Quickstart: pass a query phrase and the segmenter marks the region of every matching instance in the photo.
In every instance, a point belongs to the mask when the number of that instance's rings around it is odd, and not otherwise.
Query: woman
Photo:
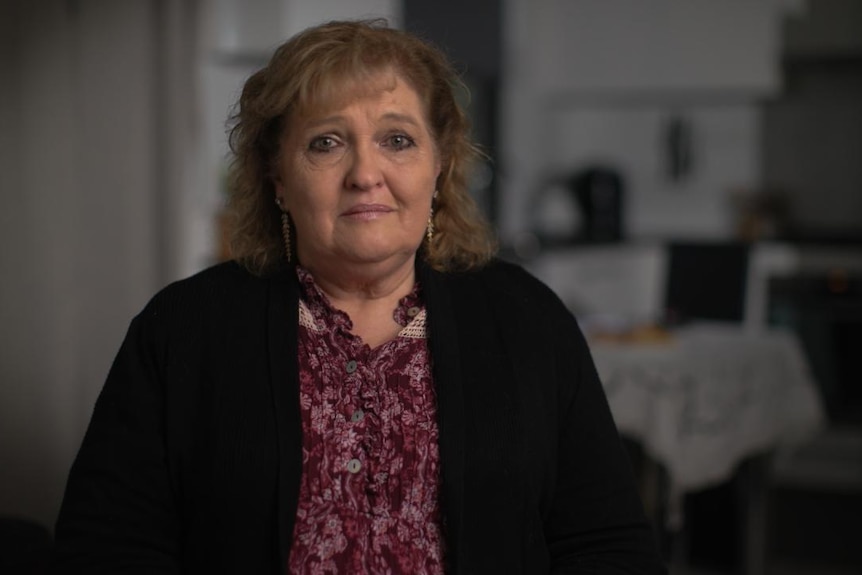
[[[269,64],[246,81],[232,132],[236,262],[217,266],[162,290],[133,322],[109,376],[71,475],[56,529],[58,572],[284,573],[656,573],[662,571],[620,442],[584,341],[573,318],[549,289],[515,266],[494,260],[491,240],[466,191],[467,170],[476,153],[468,139],[468,125],[452,91],[457,79],[440,53],[418,39],[377,22],[335,22],[307,30],[278,49]]]

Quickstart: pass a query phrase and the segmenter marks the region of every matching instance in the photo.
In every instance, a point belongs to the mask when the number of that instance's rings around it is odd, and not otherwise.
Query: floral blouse
[[[439,499],[440,478],[436,403],[425,326],[425,312],[418,283],[411,294],[401,300],[392,317],[403,327],[397,337],[373,349],[350,332],[353,324],[347,314],[333,307],[306,269],[297,268],[302,289],[299,336],[300,396],[303,437],[303,468],[297,513],[289,562],[289,573],[443,574],[444,547]]]

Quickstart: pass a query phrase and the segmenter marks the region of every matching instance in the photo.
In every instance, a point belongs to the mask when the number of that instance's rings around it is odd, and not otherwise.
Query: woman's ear
[[[286,191],[281,177],[278,173],[272,176],[272,182],[275,192],[275,200],[278,204],[284,211],[286,202]]]

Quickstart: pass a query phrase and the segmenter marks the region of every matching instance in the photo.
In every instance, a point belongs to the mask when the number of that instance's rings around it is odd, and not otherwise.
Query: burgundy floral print
[[[383,574],[442,574],[444,550],[439,493],[440,478],[436,403],[425,326],[425,312],[418,283],[411,294],[401,300],[392,317],[403,326],[397,337],[373,349],[351,333],[352,323],[347,314],[332,307],[307,270],[298,268],[301,286],[299,344],[300,392],[303,438],[303,464],[301,486],[288,570],[293,574],[354,573]]]

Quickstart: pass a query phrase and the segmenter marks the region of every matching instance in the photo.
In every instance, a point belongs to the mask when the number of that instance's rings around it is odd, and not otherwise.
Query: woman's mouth
[[[341,214],[344,216],[359,219],[373,219],[394,211],[391,207],[379,204],[360,204],[351,207]]]

